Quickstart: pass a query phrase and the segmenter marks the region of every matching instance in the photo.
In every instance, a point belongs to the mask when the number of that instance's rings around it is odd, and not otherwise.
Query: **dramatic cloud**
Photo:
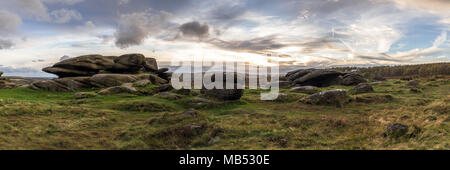
[[[58,3],[70,5],[76,4],[85,1],[83,0],[42,0],[43,2],[48,3]]]
[[[0,39],[0,50],[5,49],[9,49],[14,46],[14,43],[9,40],[4,40]]]
[[[441,16],[443,19],[440,21],[450,24],[450,1],[446,0],[425,0],[427,1],[421,0],[392,0],[401,8],[415,8],[427,12]]]
[[[18,27],[22,24],[21,18],[18,16],[12,13],[5,11],[0,10],[0,35],[4,35],[12,33],[17,31]]]
[[[155,34],[159,32],[168,22],[169,17],[170,18],[171,14],[162,10],[161,12],[157,13],[145,12],[126,14],[121,15],[119,21],[119,25],[115,34],[116,41],[115,45],[121,48],[126,48],[133,45],[140,45],[144,40],[146,38],[151,34]]]
[[[14,7],[20,9],[20,12],[24,14],[24,15],[28,17],[32,17],[40,21],[50,21],[50,17],[48,13],[47,8],[40,0],[18,0],[11,2],[13,6]]]
[[[189,22],[181,25],[179,28],[183,36],[188,37],[193,37],[204,38],[208,36],[209,34],[209,27],[207,23],[201,24],[197,21],[192,21],[194,22]]]
[[[70,10],[66,9],[62,8],[64,9],[56,10],[53,11],[49,14],[52,16],[53,20],[53,22],[58,23],[66,23],[72,20],[82,20],[82,15],[78,12],[74,10]]]
[[[268,50],[278,49],[287,46],[287,45],[280,43],[276,41],[274,36],[266,36],[268,37],[257,38],[248,40],[240,41],[226,41],[218,39],[213,39],[208,42],[220,48],[226,49],[228,50],[243,51],[247,51],[254,52]]]

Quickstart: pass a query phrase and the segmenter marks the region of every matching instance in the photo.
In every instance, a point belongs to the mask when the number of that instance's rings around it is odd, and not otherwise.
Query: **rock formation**
[[[43,71],[57,75],[60,78],[35,82],[30,85],[31,88],[40,90],[59,91],[71,91],[90,88],[104,88],[120,86],[125,83],[131,83],[143,80],[146,80],[147,84],[154,84],[158,85],[168,83],[167,69],[158,69],[156,59],[152,58],[145,58],[145,56],[141,54],[126,54],[118,57],[114,56],[88,55],[81,56],[64,60],[55,64],[51,67],[44,68]],[[163,75],[162,77],[158,75]]]
[[[360,83],[366,82],[362,75],[353,72],[349,73],[345,73],[328,69],[302,69],[289,72],[284,76],[292,85],[301,86],[308,86],[325,87],[333,85],[345,85],[347,86],[352,85],[356,85]]]

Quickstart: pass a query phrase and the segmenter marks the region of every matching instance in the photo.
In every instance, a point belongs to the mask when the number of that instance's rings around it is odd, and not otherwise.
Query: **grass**
[[[298,102],[305,94],[291,92],[287,89],[281,89],[281,93],[289,94],[287,98],[279,101],[263,101],[259,100],[261,90],[245,90],[244,96],[238,101],[219,102],[198,108],[195,116],[180,113],[191,107],[187,102],[196,97],[191,95],[175,100],[164,99],[155,95],[138,95],[124,94],[77,99],[73,96],[75,92],[62,93],[32,90],[27,88],[4,89],[0,91],[0,149],[450,149],[450,120],[449,116],[450,102],[450,79],[421,80],[420,93],[415,93],[405,86],[407,81],[392,79],[374,85],[375,92],[365,94],[351,95],[353,101],[340,108],[333,106],[310,105]],[[398,138],[392,138],[384,135],[388,123],[400,123],[410,126],[407,134]],[[319,89],[323,91],[331,89],[351,89],[346,86],[333,86]],[[155,87],[149,86],[141,89],[151,90]],[[84,90],[89,93],[95,90]]]

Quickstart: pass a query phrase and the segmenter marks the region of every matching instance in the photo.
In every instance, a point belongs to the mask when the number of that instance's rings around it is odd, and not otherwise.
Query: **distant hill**
[[[334,70],[343,71],[352,71],[356,70],[361,73],[367,78],[372,79],[376,77],[387,77],[385,78],[394,77],[424,77],[438,75],[445,75],[450,76],[450,63],[433,63],[431,64],[425,64],[409,65],[387,66],[365,67],[343,67],[333,68]]]

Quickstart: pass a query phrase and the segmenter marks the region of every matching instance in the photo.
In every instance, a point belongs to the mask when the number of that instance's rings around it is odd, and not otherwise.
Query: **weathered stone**
[[[300,86],[296,87],[291,88],[291,90],[289,91],[303,93],[308,94],[312,94],[316,93],[320,91],[317,87],[311,86]]]
[[[101,87],[99,88],[108,87],[117,86],[121,85],[125,83],[132,83],[138,80],[138,79],[135,75],[125,74],[97,74],[93,76],[90,79],[91,84],[95,87]]]
[[[373,92],[374,90],[371,84],[367,83],[361,83],[359,84],[353,88],[351,90],[352,93],[355,94],[359,94],[364,93]]]
[[[146,79],[142,80],[141,80],[134,82],[134,86],[137,87],[144,87],[152,84],[152,82],[150,80]]]
[[[325,87],[327,86],[340,84],[342,80],[341,79],[340,77],[343,73],[331,70],[315,70],[311,72],[292,81],[296,84],[303,85],[307,85],[321,87]]]
[[[157,62],[155,58],[145,58],[143,65],[146,70],[151,72],[155,72],[158,71],[158,67]]]
[[[136,73],[140,71],[144,66],[145,56],[141,54],[124,54],[126,55],[122,55],[114,59],[114,63],[115,63],[110,71],[117,73]]]
[[[279,88],[289,88],[291,85],[289,81],[279,81],[275,83],[278,83]]]
[[[102,90],[98,92],[98,94],[105,95],[117,94],[122,93],[135,93],[138,91],[133,87],[131,87],[127,85],[123,85],[125,86],[116,86],[107,88]]]
[[[65,78],[54,79],[48,80],[38,81],[31,84],[30,87],[37,90],[44,90],[53,91],[64,92],[77,90],[82,89],[89,88],[91,87],[89,77],[67,77]]]
[[[108,56],[94,55],[84,55],[86,56],[81,56],[61,61],[55,64],[51,67],[44,68],[43,71],[57,75],[61,78],[66,77],[89,76],[99,73],[100,70],[106,70],[111,68],[114,64],[114,58],[116,58],[112,56],[106,57]]]
[[[155,88],[154,93],[155,91],[155,93],[168,91],[173,89],[173,87],[169,84],[165,84],[161,85]]]
[[[344,75],[342,79],[342,85],[346,85],[347,86],[352,85],[356,85],[358,84],[367,82],[366,78],[365,80],[364,78],[361,74],[355,73],[348,73]]]
[[[408,87],[418,87],[419,86],[419,82],[416,80],[412,80],[408,81],[409,82],[405,85]]]
[[[336,89],[335,90],[331,90],[323,92],[316,93],[309,96],[303,99],[302,101],[309,104],[324,105],[336,105],[337,107],[341,107],[346,103],[349,101],[349,97],[344,89]]]
[[[408,131],[408,126],[406,125],[401,124],[397,123],[392,123],[394,124],[388,124],[386,128],[386,135],[393,137],[399,137],[405,135]]]

